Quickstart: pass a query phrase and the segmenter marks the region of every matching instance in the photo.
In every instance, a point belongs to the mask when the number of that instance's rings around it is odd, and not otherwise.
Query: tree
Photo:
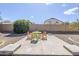
[[[28,31],[29,30],[30,22],[30,21],[23,19],[19,19],[21,20],[16,20],[14,23],[14,32],[17,33],[24,33]]]
[[[77,19],[77,25],[79,31],[79,19]]]
[[[1,11],[0,14],[0,23],[2,23],[2,22]]]
[[[74,22],[70,23],[70,26],[71,30],[79,30],[79,20],[78,19]]]

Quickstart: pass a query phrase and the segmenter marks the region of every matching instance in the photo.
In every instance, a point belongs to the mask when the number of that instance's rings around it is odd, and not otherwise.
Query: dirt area
[[[71,41],[72,40],[67,39],[70,37],[71,37],[73,41],[79,42],[79,34],[52,34],[66,42],[68,42],[70,44],[74,44],[79,46],[79,44]]]
[[[22,34],[18,34],[6,33],[0,33],[0,40],[4,40],[6,42],[4,44],[0,46],[0,48],[1,48],[9,44],[12,44],[18,41],[24,37],[26,35]]]

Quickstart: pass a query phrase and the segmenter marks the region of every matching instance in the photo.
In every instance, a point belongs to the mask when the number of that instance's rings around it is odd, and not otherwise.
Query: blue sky
[[[0,2],[0,10],[1,14],[0,15],[2,16],[3,20],[7,20],[14,21],[18,19],[24,19],[32,21],[32,22],[41,24],[42,23],[46,20],[50,18],[56,18],[62,21],[66,22],[70,21],[69,22],[75,21],[78,17],[79,19],[79,13],[78,12],[79,8],[79,4],[77,3],[69,3],[71,4],[67,3],[22,3],[24,4],[20,3],[15,3],[17,4],[13,3],[15,4],[9,3],[3,3],[1,4]]]

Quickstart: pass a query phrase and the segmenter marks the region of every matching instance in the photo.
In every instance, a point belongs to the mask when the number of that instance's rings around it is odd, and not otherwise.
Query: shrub
[[[29,29],[29,21],[25,20],[16,20],[14,23],[14,32],[17,33],[24,33],[28,31]]]

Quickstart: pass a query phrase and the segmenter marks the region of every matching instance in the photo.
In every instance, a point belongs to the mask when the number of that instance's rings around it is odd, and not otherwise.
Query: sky
[[[1,16],[3,20],[9,20],[13,22],[19,19],[24,19],[32,21],[32,22],[38,24],[36,23],[40,24],[44,23],[44,21],[50,18],[56,18],[64,22],[70,22],[74,21],[78,18],[79,20],[79,3],[0,3],[0,16]]]

